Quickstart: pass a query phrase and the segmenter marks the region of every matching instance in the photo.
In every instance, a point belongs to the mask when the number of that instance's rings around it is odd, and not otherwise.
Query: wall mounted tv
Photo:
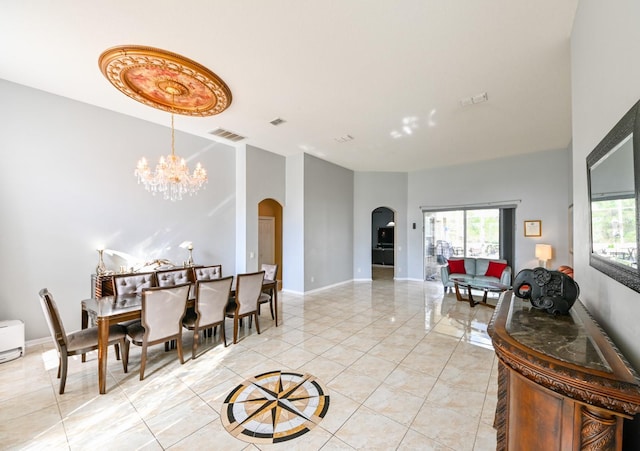
[[[392,247],[394,243],[394,227],[378,227],[378,247]]]

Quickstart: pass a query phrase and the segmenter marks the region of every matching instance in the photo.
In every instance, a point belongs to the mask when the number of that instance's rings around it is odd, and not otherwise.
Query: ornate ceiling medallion
[[[232,98],[231,92],[225,82],[214,73],[198,63],[180,55],[156,48],[144,46],[127,45],[110,48],[101,54],[99,61],[100,68],[105,77],[119,90],[128,96],[146,105],[172,113],[193,116],[208,116],[221,113],[231,104]]]

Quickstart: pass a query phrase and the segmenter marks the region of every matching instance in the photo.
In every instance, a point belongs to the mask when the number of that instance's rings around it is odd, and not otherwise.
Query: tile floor
[[[262,335],[250,329],[238,344],[224,348],[216,338],[205,341],[204,352],[193,362],[188,351],[185,364],[180,366],[175,350],[165,353],[162,344],[151,349],[144,381],[139,381],[140,348],[132,345],[128,375],[123,373],[120,361],[116,361],[111,346],[106,396],[97,394],[96,353],[91,353],[83,365],[78,358],[71,361],[65,395],[59,395],[56,374],[57,358],[51,344],[28,347],[26,357],[0,365],[0,449],[184,449],[249,450],[265,449],[310,450],[356,449],[407,450],[495,450],[496,440],[492,423],[496,400],[497,363],[485,329],[494,310],[457,301],[452,294],[443,295],[442,285],[435,282],[376,280],[372,282],[352,282],[304,296],[280,293],[281,325],[275,329],[267,308],[261,310]],[[295,371],[315,375],[330,394],[330,408],[318,426],[299,438],[278,444],[258,445],[238,440],[224,429],[219,413],[227,394],[248,378],[272,370]],[[192,335],[185,331],[184,346],[190,350]]]

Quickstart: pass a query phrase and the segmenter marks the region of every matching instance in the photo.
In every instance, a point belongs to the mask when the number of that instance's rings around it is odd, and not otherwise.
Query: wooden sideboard
[[[640,410],[640,379],[609,338],[578,300],[567,316],[555,316],[533,308],[529,302],[515,297],[510,290],[501,297],[488,328],[499,363],[498,382],[498,397],[494,426],[497,431],[497,450],[621,450],[624,420],[633,418]]]

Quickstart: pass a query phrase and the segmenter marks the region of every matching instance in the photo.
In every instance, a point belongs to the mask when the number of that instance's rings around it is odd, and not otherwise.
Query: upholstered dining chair
[[[161,287],[174,286],[191,282],[190,276],[191,268],[181,268],[179,269],[170,269],[166,270],[156,271],[157,286]]]
[[[260,307],[262,304],[269,303],[270,310],[272,319],[275,319],[273,307],[273,292],[274,288],[261,292],[258,302],[258,315],[260,315]],[[278,266],[277,264],[262,264],[261,268],[265,273],[264,279],[276,281]]]
[[[182,347],[182,320],[185,314],[190,284],[184,284],[171,287],[159,287],[147,288],[142,291],[142,299],[141,322],[132,324],[126,328],[127,334],[133,343],[142,347],[140,370],[140,380],[144,379],[148,347],[160,343],[165,343],[171,340],[176,340],[178,353],[181,364],[184,363]]]
[[[262,290],[262,286],[265,272],[261,271],[254,273],[238,274],[236,282],[236,291],[235,298],[227,304],[226,315],[233,318],[234,323],[234,339],[233,344],[237,343],[239,323],[240,319],[247,316],[251,319],[255,316],[256,329],[259,335],[260,331],[258,316],[258,299]]]
[[[210,265],[208,266],[194,267],[194,275],[195,281],[206,280],[218,279],[222,277],[222,265]]]
[[[198,281],[196,287],[196,295],[193,315],[188,310],[182,322],[183,326],[188,329],[193,331],[193,336],[192,359],[195,359],[201,331],[205,331],[213,327],[214,333],[219,324],[221,327],[221,335],[225,348],[227,344],[224,324],[226,307],[229,301],[233,277],[232,275],[221,279],[205,280]]]
[[[143,289],[157,286],[155,272],[149,272],[147,273],[128,274],[116,275],[113,278],[114,292],[116,295],[133,294],[140,294]]]
[[[187,283],[192,283],[194,275],[191,268],[180,268],[178,269],[172,269],[156,271],[156,279],[158,286],[165,287],[174,286]],[[193,283],[190,288],[189,297],[192,300],[195,296],[195,286]],[[187,315],[195,315],[193,308],[187,308]]]
[[[52,295],[46,287],[39,292],[41,304],[49,329],[58,352],[59,362],[57,376],[60,380],[59,394],[63,394],[65,389],[68,365],[68,357],[81,354],[82,355],[98,348],[98,328],[95,326],[69,333],[66,333],[56,304]],[[109,345],[120,345],[122,349],[122,361],[124,373],[127,373],[128,367],[129,341],[126,337],[126,333],[125,328],[119,325],[112,325],[109,330]]]
[[[139,295],[143,289],[157,286],[157,280],[154,272],[149,272],[145,273],[129,274],[115,275],[113,278],[114,293],[118,295],[135,294]],[[141,323],[138,319],[123,322],[119,324],[125,327]]]

